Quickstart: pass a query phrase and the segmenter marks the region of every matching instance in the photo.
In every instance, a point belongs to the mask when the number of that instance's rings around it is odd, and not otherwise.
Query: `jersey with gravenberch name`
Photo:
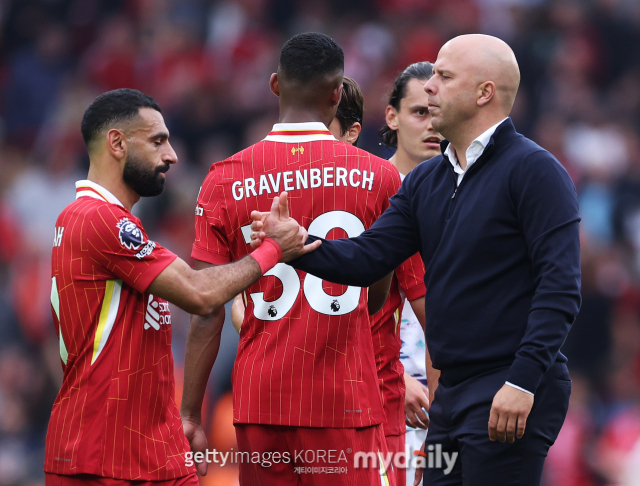
[[[377,378],[365,291],[358,287],[348,287],[327,282],[280,262],[245,292],[246,311],[233,373],[234,419],[236,423],[274,424],[292,426],[351,428],[381,424],[384,418]],[[313,235],[331,239],[356,236],[371,226],[389,205],[389,198],[397,192],[401,181],[397,169],[389,162],[334,138],[324,125],[317,123],[277,124],[264,140],[221,162],[213,164],[201,188],[196,209],[196,235],[192,257],[213,264],[222,264],[239,259],[250,252],[251,210],[268,210],[274,197],[282,191],[289,191],[290,214]]]
[[[149,239],[140,222],[106,189],[90,181],[77,182],[77,199],[64,209],[56,223],[52,261],[52,281],[51,302],[54,321],[59,338],[60,354],[64,374],[62,386],[53,406],[46,439],[45,472],[64,475],[87,474],[127,480],[164,480],[186,476],[194,470],[185,465],[185,454],[190,448],[183,432],[180,416],[174,398],[171,316],[167,302],[148,293],[147,289],[156,277],[176,258],[174,254]]]

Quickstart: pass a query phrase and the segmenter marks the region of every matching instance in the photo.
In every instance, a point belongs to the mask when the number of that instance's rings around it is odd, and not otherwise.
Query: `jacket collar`
[[[495,144],[500,145],[517,135],[517,133],[510,117],[509,117],[501,123],[496,129],[490,139],[485,148],[486,151]],[[440,143],[442,154],[444,154],[450,142],[444,138]],[[444,155],[442,159],[445,159]]]

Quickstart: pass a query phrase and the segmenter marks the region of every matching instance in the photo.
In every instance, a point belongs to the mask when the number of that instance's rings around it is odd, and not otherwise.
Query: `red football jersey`
[[[420,254],[418,252],[396,269],[390,289],[389,295],[381,310],[371,317],[371,324],[377,370],[386,418],[384,425],[385,436],[399,435],[405,432],[405,417],[404,408],[405,390],[403,374],[404,369],[400,359],[401,342],[400,333],[400,323],[404,299],[400,292],[401,288],[409,301],[423,297],[427,291],[424,282],[425,269]]]
[[[52,261],[52,285],[51,300],[64,374],[62,386],[53,406],[46,442],[45,471],[65,475],[85,473],[112,478],[135,480],[164,480],[185,476],[194,470],[185,466],[184,454],[191,449],[183,433],[179,412],[174,401],[174,387],[171,318],[167,302],[148,294],[147,287],[177,256],[148,238],[139,220],[123,207],[114,196],[102,187],[89,181],[82,181],[77,184],[77,198],[60,215],[56,223]]]
[[[377,379],[365,290],[357,287],[348,287],[326,282],[281,263],[268,272],[245,292],[247,305],[233,375],[234,421],[240,423],[349,428],[380,424],[385,420]],[[357,236],[373,223],[389,205],[389,198],[397,192],[401,181],[397,169],[387,161],[335,139],[322,123],[277,124],[266,139],[223,161],[213,164],[201,188],[196,209],[196,235],[192,255],[196,259],[214,264],[223,264],[240,258],[249,253],[251,210],[268,210],[274,196],[285,190],[289,192],[291,216],[307,228],[310,234],[331,239]]]

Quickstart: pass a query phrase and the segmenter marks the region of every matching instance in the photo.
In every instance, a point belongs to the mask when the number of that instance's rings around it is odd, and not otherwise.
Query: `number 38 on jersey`
[[[312,309],[319,313],[327,315],[344,315],[353,311],[358,307],[361,291],[361,287],[349,287],[342,295],[334,296],[328,294],[323,290],[322,280],[312,275],[307,274],[302,282],[295,269],[285,263],[279,263],[263,275],[276,277],[282,284],[282,295],[277,299],[270,302],[265,301],[263,292],[250,293],[254,306],[253,314],[258,320],[273,321],[283,318],[292,308],[296,301],[301,288],[307,301]],[[309,235],[325,238],[332,229],[340,229],[346,232],[349,238],[359,236],[365,229],[364,224],[353,214],[343,211],[330,211],[319,216],[312,221],[308,229]],[[241,228],[246,244],[251,243],[251,229],[249,224]]]

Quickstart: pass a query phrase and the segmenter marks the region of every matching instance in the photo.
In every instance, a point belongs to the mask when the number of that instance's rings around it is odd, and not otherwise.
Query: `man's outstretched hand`
[[[308,235],[307,231],[294,219],[289,216],[288,197],[287,191],[274,198],[270,212],[253,211],[251,215],[253,222],[251,226],[251,245],[254,249],[260,246],[264,238],[270,238],[276,241],[282,249],[282,261],[286,263],[318,248],[322,242],[318,240],[308,245],[305,245]]]

